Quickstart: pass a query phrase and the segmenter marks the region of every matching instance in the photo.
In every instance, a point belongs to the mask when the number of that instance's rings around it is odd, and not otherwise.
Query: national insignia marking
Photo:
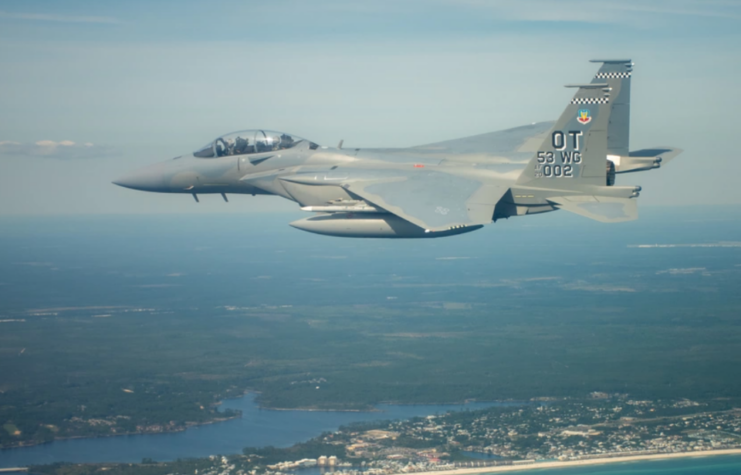
[[[579,122],[582,124],[587,124],[591,122],[592,118],[590,114],[590,110],[586,109],[582,109],[578,111],[577,120]]]

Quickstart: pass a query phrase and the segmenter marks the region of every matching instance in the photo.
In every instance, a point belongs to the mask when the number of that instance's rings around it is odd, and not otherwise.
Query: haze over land
[[[2,308],[3,391],[0,395],[0,419],[12,422],[21,433],[6,430],[1,439],[6,445],[61,436],[156,431],[219,417],[210,406],[221,398],[240,394],[246,389],[260,390],[259,402],[272,408],[366,409],[380,402],[429,403],[545,397],[586,397],[590,392],[625,393],[640,399],[739,398],[739,295],[741,268],[739,214],[734,208],[645,209],[642,220],[614,228],[563,213],[502,221],[475,233],[448,239],[413,241],[345,240],[304,234],[285,226],[284,215],[174,217],[4,218],[0,240],[0,293]]]

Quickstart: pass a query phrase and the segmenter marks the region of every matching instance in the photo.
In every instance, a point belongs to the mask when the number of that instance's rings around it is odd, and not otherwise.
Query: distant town
[[[679,454],[704,454],[741,449],[741,409],[728,407],[725,401],[699,402],[685,399],[669,401],[634,400],[625,395],[594,392],[582,401],[541,398],[520,404],[491,407],[485,410],[453,412],[402,421],[389,421],[354,424],[286,449],[267,448],[247,449],[240,455],[216,455],[203,459],[165,463],[146,461],[147,473],[182,473],[201,475],[258,475],[311,474],[331,472],[335,475],[383,475],[440,471],[505,466],[536,467],[544,463],[567,463],[577,461],[604,463],[614,460],[647,456],[662,458]],[[56,473],[48,465],[35,472]],[[118,466],[109,464],[108,469],[114,475]],[[63,473],[76,473],[69,464]],[[132,465],[126,464],[130,474]]]

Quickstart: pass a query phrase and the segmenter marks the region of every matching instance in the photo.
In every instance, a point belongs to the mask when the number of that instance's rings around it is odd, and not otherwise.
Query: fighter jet
[[[576,90],[558,121],[537,123],[496,132],[408,148],[365,149],[322,146],[292,134],[259,129],[235,132],[219,137],[197,151],[137,171],[112,183],[141,191],[191,194],[197,203],[199,194],[218,194],[227,202],[227,194],[276,195],[294,201],[313,216],[290,223],[295,228],[329,236],[387,238],[433,238],[468,233],[503,218],[563,210],[603,222],[620,222],[636,219],[640,186],[615,186],[615,175],[656,169],[681,153],[680,149],[663,146],[629,152],[630,84],[633,64],[631,60],[592,60],[602,65],[590,83],[565,86]]]

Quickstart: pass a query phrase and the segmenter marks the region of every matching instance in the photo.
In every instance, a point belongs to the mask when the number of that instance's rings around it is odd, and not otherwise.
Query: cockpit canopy
[[[301,146],[307,146],[312,150],[318,148],[317,144],[296,136],[280,132],[265,130],[246,130],[232,133],[222,136],[195,152],[193,156],[201,158],[213,158],[227,156],[259,153],[283,150]]]

